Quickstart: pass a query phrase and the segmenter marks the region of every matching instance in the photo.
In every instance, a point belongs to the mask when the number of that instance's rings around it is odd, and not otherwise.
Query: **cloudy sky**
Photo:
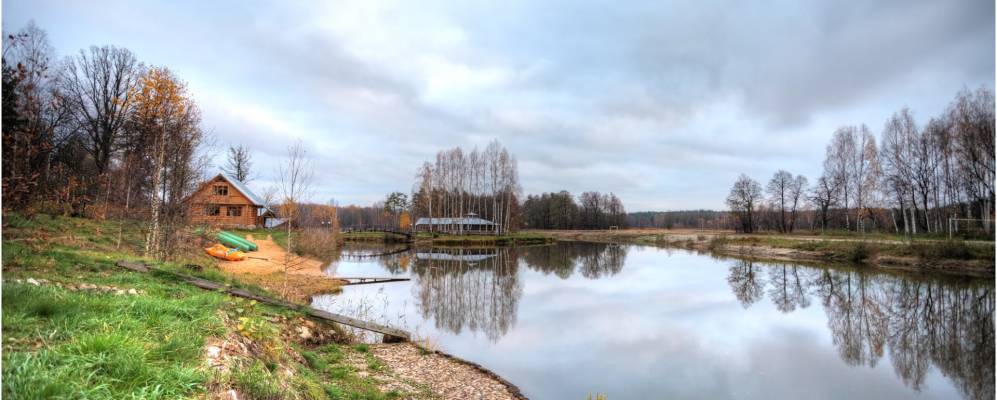
[[[110,44],[129,48],[146,64],[167,66],[187,81],[203,112],[203,126],[218,142],[216,162],[222,164],[225,144],[250,145],[260,177],[251,186],[266,187],[288,145],[300,138],[316,167],[315,201],[367,204],[394,190],[410,191],[417,167],[441,149],[456,146],[470,148],[498,138],[518,159],[525,193],[563,190],[616,192],[629,211],[721,208],[731,183],[742,171],[764,182],[779,168],[816,178],[826,144],[837,125],[867,123],[877,135],[889,114],[907,104],[921,123],[941,112],[961,87],[994,86],[994,2],[985,0],[827,1],[650,1],[646,2],[526,1],[467,2],[399,1],[107,1],[3,0],[3,31],[15,31],[32,19],[46,31],[60,56],[88,46]]]

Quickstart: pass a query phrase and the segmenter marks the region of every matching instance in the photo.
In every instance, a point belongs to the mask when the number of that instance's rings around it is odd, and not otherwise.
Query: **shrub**
[[[873,255],[872,249],[864,242],[857,242],[852,245],[845,251],[845,255],[848,260],[855,263],[862,263]]]
[[[337,243],[336,233],[332,232],[331,230],[314,228],[316,229],[306,229],[299,232],[294,239],[293,246],[295,252],[302,255],[320,257],[325,257],[329,255],[336,249]]]
[[[726,235],[722,234],[721,235],[714,237],[709,243],[707,247],[711,251],[716,251],[721,249],[729,243],[729,240]]]

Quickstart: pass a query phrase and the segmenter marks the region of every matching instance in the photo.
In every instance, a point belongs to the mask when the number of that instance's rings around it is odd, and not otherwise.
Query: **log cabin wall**
[[[191,204],[190,211],[191,222],[195,224],[205,224],[215,226],[254,227],[257,223],[257,215],[259,207],[253,204],[252,201],[222,177],[216,177],[202,186],[190,199]]]

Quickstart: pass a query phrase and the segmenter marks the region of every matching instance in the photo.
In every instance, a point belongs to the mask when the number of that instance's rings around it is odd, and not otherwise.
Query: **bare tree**
[[[788,226],[788,231],[791,232],[796,228],[797,222],[798,211],[806,200],[806,192],[808,185],[808,181],[806,177],[802,175],[797,175],[790,184],[788,192],[788,197],[790,205],[790,220]]]
[[[849,190],[853,188],[854,171],[854,161],[858,152],[856,146],[856,128],[852,126],[843,126],[836,130],[827,149],[824,164],[824,175],[835,182],[842,189],[841,196],[845,213],[845,228],[850,230],[849,201],[850,197]]]
[[[284,288],[286,292],[287,273],[302,263],[293,256],[294,243],[293,238],[295,225],[300,213],[300,205],[310,193],[313,177],[313,171],[302,143],[299,141],[288,148],[285,162],[278,164],[276,175],[278,179],[277,184],[277,189],[280,202],[280,212],[285,221],[287,236],[287,249],[282,270],[284,277]]]
[[[250,150],[243,144],[238,146],[230,146],[227,155],[227,164],[221,169],[227,174],[244,183],[247,183],[253,179],[251,171],[252,164]]]
[[[779,232],[788,232],[787,223],[787,203],[790,201],[789,194],[793,181],[793,175],[785,170],[780,170],[774,174],[767,186],[767,190],[769,194],[771,203],[779,210]]]
[[[983,87],[974,92],[964,90],[958,94],[956,100],[950,105],[948,114],[951,118],[955,135],[959,169],[962,176],[964,190],[981,211],[977,214],[984,220],[985,231],[990,232],[990,223],[994,208],[995,152],[995,136],[994,93],[987,88]]]
[[[84,147],[92,158],[98,173],[103,174],[107,169],[123,127],[131,110],[133,94],[143,67],[129,50],[112,46],[94,47],[86,51],[81,50],[78,56],[69,59],[59,76],[59,94],[69,109],[75,128],[83,133]]]
[[[916,220],[917,208],[912,184],[914,172],[912,161],[916,158],[912,146],[918,135],[914,120],[908,108],[903,108],[902,110],[892,115],[885,125],[882,136],[882,152],[880,157],[882,165],[885,191],[892,193],[901,213],[904,224],[904,231],[909,234],[917,234]]]
[[[746,175],[742,173],[734,184],[726,201],[732,213],[736,215],[740,220],[743,233],[749,233],[754,232],[754,226],[753,214],[759,202],[762,198],[762,190],[760,184]]]
[[[867,207],[878,184],[880,171],[878,152],[875,139],[865,124],[860,126],[857,138],[857,151],[853,154],[852,164],[849,169],[852,175],[850,181],[853,186],[854,199],[856,206],[856,223],[859,231],[865,232],[864,222],[867,218]]]

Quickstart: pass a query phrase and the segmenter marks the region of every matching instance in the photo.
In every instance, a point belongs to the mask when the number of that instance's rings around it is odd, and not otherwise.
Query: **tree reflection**
[[[518,302],[522,295],[522,285],[517,276],[517,255],[515,250],[509,248],[480,250],[459,249],[436,249],[418,253],[410,264],[416,280],[413,289],[419,310],[425,319],[432,317],[438,329],[445,329],[458,334],[466,328],[474,332],[482,331],[492,342],[503,336],[515,324]]]
[[[515,248],[469,249],[463,248],[437,248],[417,251],[414,255],[398,255],[381,261],[389,271],[402,270],[408,265],[414,276],[413,294],[417,300],[417,306],[425,320],[432,317],[438,329],[445,329],[458,334],[465,329],[484,332],[490,340],[495,341],[505,335],[515,323],[518,303],[524,289],[517,275],[519,260],[523,260],[528,267],[546,274],[552,273],[565,280],[578,271],[584,278],[593,279],[615,275],[621,271],[626,258],[626,248],[618,245],[582,243],[567,243],[554,246]]]
[[[753,262],[744,260],[737,260],[734,265],[730,268],[730,273],[728,277],[728,282],[735,296],[741,303],[744,308],[748,308],[752,304],[760,300],[763,296],[764,283],[762,279],[759,275],[759,269]]]
[[[564,242],[554,246],[545,246],[533,247],[525,249],[522,254],[523,259],[528,267],[534,270],[548,274],[552,273],[563,279],[569,279],[577,270],[584,277],[590,279],[597,279],[614,275],[620,272],[625,262],[627,251],[626,247],[614,244],[575,242]]]
[[[761,299],[763,285],[769,284],[767,292],[778,311],[788,312],[809,306],[809,296],[816,296],[824,308],[832,338],[842,360],[851,365],[875,366],[887,351],[897,377],[912,389],[920,390],[932,365],[950,379],[966,398],[994,398],[994,296],[992,284],[873,273],[869,271],[826,269],[781,265],[764,265],[747,261],[737,261],[730,269],[728,281],[736,298],[747,308]],[[767,268],[768,282],[758,279],[758,270]]]
[[[783,312],[789,312],[794,310],[798,307],[803,308],[809,307],[810,303],[807,284],[801,277],[800,267],[783,265],[777,268],[771,268],[769,271],[769,282],[771,282],[771,286],[769,290],[769,295],[778,309]]]

